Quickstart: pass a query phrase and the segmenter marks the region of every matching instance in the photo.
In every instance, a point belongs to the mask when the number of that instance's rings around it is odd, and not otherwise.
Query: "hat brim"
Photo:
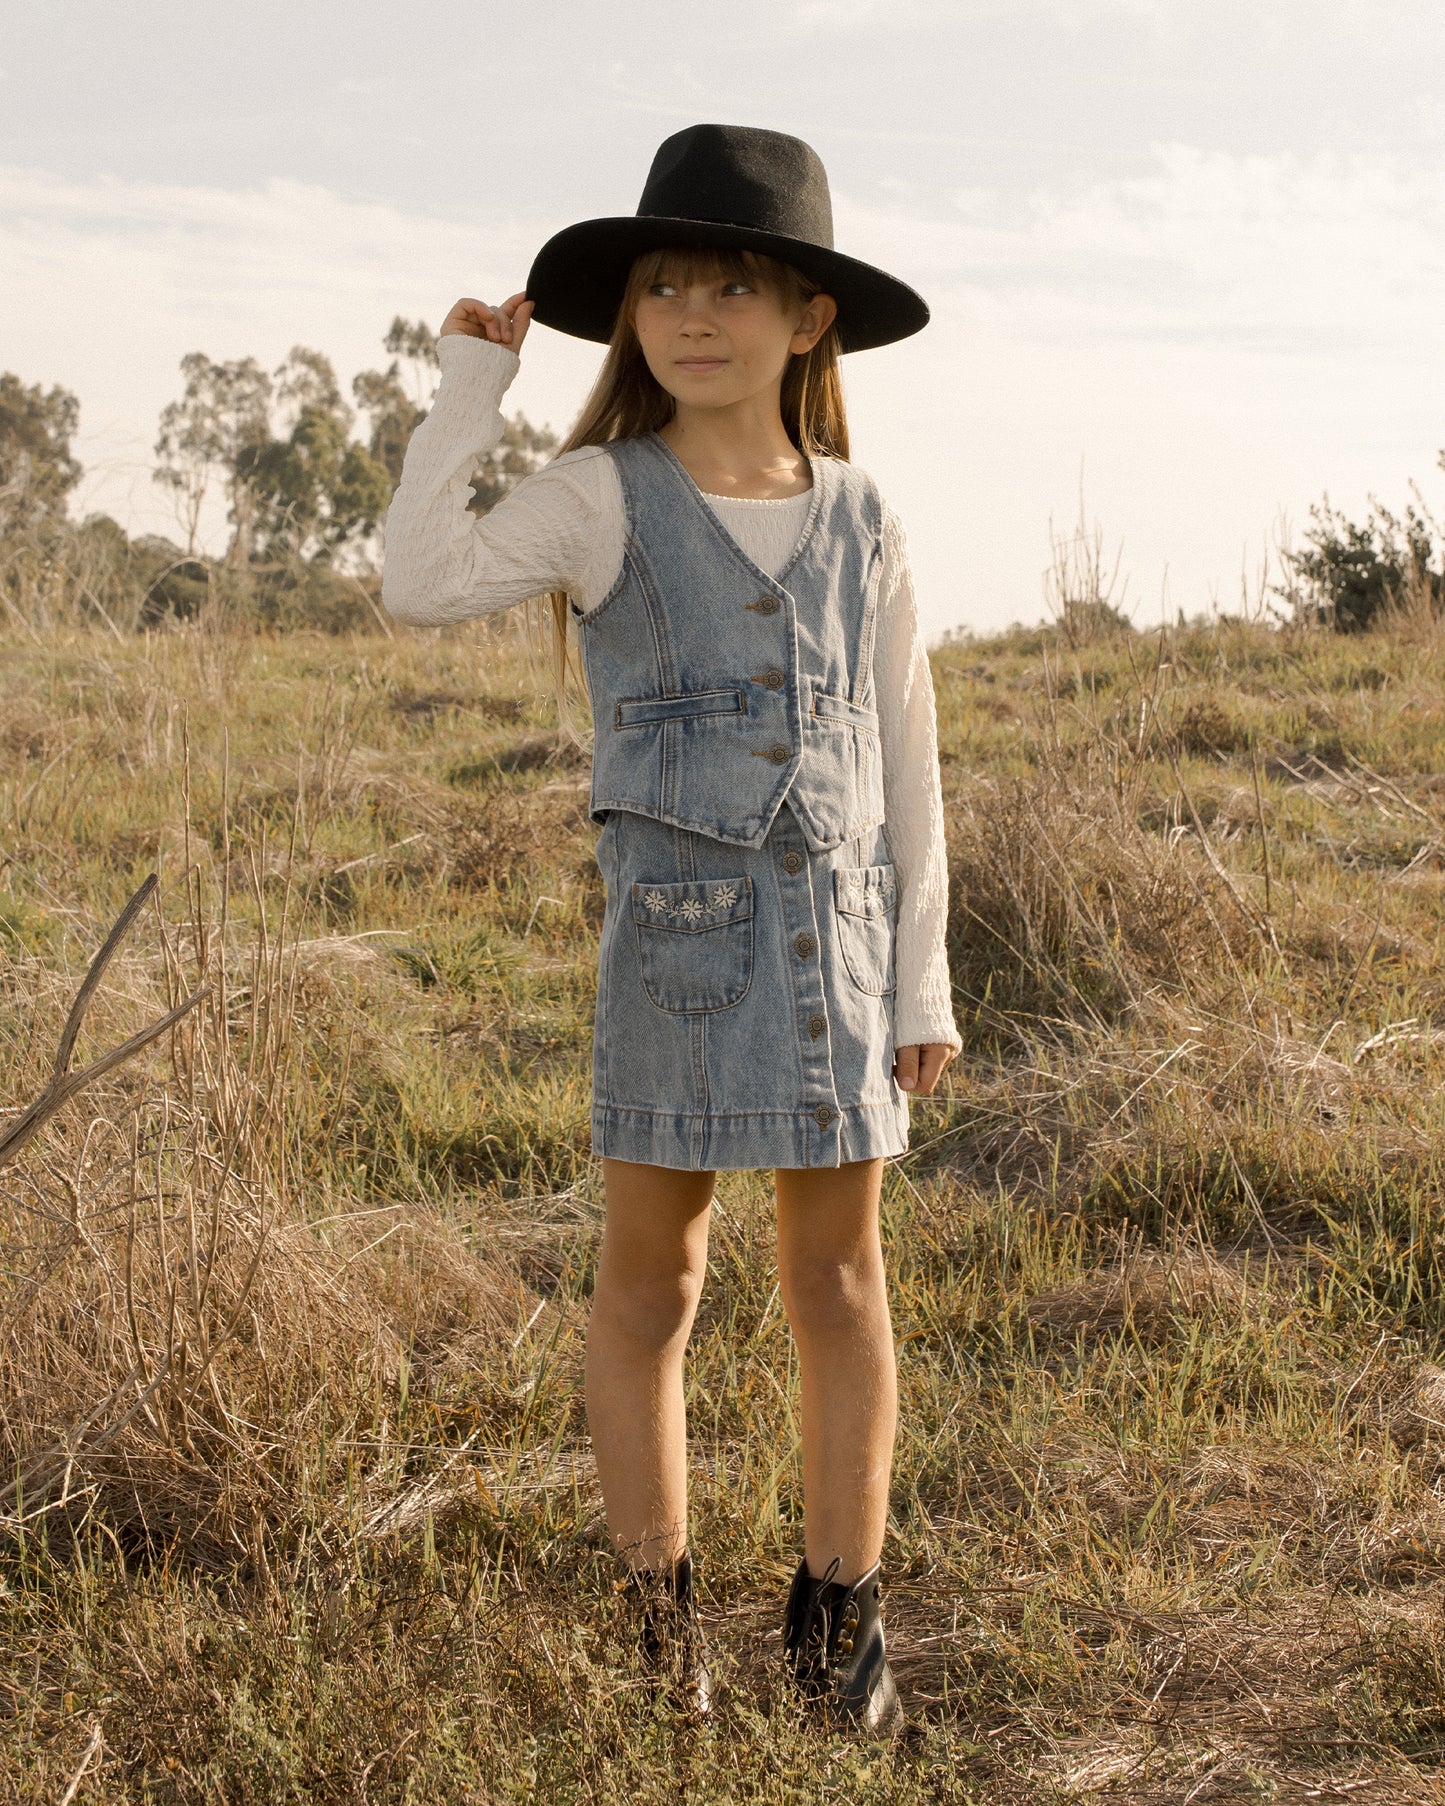
[[[533,319],[558,331],[603,344],[610,341],[633,261],[645,251],[672,246],[720,247],[753,250],[791,264],[838,302],[838,336],[843,352],[875,348],[912,335],[929,323],[929,308],[915,290],[880,269],[836,251],[757,228],[661,216],[635,215],[579,222],[552,236],[535,256],[525,293],[535,304]]]

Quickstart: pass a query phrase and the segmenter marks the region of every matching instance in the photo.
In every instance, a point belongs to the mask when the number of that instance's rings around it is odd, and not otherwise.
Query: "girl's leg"
[[[612,1539],[623,1560],[632,1568],[668,1570],[686,1548],[687,1497],[683,1357],[703,1281],[714,1175],[603,1158],[607,1221],[587,1334],[586,1395],[589,1426]]]
[[[802,1387],[802,1425],[807,1567],[816,1578],[837,1558],[836,1581],[849,1584],[879,1561],[885,1529],[897,1408],[896,1369],[879,1232],[879,1201],[883,1160],[873,1159],[831,1168],[777,1170],[779,1276],[782,1295],[798,1348]]]

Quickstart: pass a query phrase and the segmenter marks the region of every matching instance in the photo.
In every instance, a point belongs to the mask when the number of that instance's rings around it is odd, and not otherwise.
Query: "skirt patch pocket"
[[[632,911],[638,939],[642,982],[650,1001],[669,1013],[695,1013],[729,1008],[740,1002],[750,986],[753,964],[753,891],[750,877],[664,882],[635,881],[631,887]]]
[[[892,864],[886,862],[870,866],[834,869],[834,896],[843,959],[856,986],[866,994],[883,996],[895,989],[895,960],[896,880]]]

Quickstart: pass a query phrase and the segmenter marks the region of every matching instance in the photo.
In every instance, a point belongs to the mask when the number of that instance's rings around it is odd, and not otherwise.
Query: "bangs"
[[[787,263],[754,251],[728,247],[669,246],[643,253],[632,265],[628,283],[628,300],[633,300],[647,288],[661,281],[680,286],[709,281],[745,280],[764,283],[783,291],[791,289],[807,299],[817,288]]]

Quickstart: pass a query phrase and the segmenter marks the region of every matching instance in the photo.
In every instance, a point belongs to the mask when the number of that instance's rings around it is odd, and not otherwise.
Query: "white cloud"
[[[1374,0],[1275,0],[1265,9],[1248,0],[796,0],[791,19],[798,28],[868,29],[879,25],[897,30],[930,27],[957,30],[1001,20],[1028,21],[1068,31],[1113,19],[1148,27],[1157,34],[1178,37],[1204,27],[1217,42],[1228,36],[1234,43],[1257,48],[1260,41],[1284,44],[1305,32],[1376,41],[1408,33],[1415,42],[1439,20],[1433,0],[1397,0],[1386,15]]]
[[[791,20],[797,30],[814,30],[824,27],[839,30],[889,29],[899,31],[932,28],[954,30],[1001,21],[1017,22],[1031,18],[1068,31],[1111,16],[1150,25],[1186,25],[1190,16],[1218,10],[1219,0],[799,0]]]
[[[1102,328],[1191,333],[1204,341],[1276,344],[1337,352],[1366,346],[1409,352],[1423,334],[1436,338],[1441,275],[1445,262],[1445,173],[1410,169],[1386,158],[1263,156],[1240,158],[1173,145],[1161,153],[1158,173],[1037,204],[1028,237],[1034,246],[1055,248],[1070,288],[1091,288],[1087,317]],[[1134,291],[1126,306],[1098,294],[1102,285],[1123,279]]]
[[[1379,157],[1235,157],[1176,144],[1158,149],[1149,175],[1036,192],[1020,202],[980,189],[957,195],[952,212],[898,216],[839,205],[840,240],[862,255],[891,256],[919,283],[1019,331],[1067,334],[1078,341],[1121,336],[1341,353],[1365,347],[1410,355],[1439,336],[1445,256],[1445,173]]]

